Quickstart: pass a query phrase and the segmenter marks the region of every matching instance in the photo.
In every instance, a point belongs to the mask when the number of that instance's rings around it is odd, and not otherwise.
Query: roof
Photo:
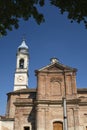
[[[36,93],[36,89],[34,88],[30,88],[32,89],[26,88],[28,89],[22,89],[11,92],[7,93],[7,95],[16,94],[22,93],[20,94],[29,93]]]
[[[14,121],[14,118],[9,118],[5,116],[0,116],[0,121]]]
[[[26,42],[23,38],[23,40],[21,44],[18,48],[23,48],[28,49],[28,45],[27,47]]]
[[[77,92],[80,93],[87,93],[87,88],[77,88]]]

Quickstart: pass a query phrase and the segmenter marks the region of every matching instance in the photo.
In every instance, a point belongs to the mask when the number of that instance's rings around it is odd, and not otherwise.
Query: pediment
[[[42,70],[45,71],[58,71],[62,72],[63,71],[63,67],[59,66],[56,64],[53,65],[48,67]]]
[[[57,63],[51,64],[48,65],[38,70],[35,71],[38,72],[58,72],[71,71],[78,71],[74,68],[72,68],[68,66],[66,66],[58,62]]]

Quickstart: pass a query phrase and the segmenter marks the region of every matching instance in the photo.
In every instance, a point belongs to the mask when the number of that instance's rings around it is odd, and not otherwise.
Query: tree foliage
[[[38,7],[41,6],[41,7],[45,6],[45,0],[0,0],[0,33],[1,35],[5,35],[7,34],[7,30],[11,30],[10,31],[14,28],[13,27],[17,29],[19,26],[19,22],[22,17],[25,20],[27,20],[31,18],[32,17],[34,18],[37,23],[38,24],[39,24],[44,21],[44,17],[43,14],[42,14],[38,11]],[[49,0],[51,6],[53,6],[57,7],[60,11],[62,15],[65,12],[67,12],[67,16],[71,21],[71,22],[75,21],[79,23],[82,21],[83,21],[86,28],[87,28],[87,0]]]
[[[68,16],[68,18],[69,20],[70,18],[71,22],[75,21],[79,23],[82,21],[83,21],[86,28],[87,28],[87,0],[51,0],[51,4],[54,5],[60,9],[61,14],[64,14],[62,13],[67,12]]]

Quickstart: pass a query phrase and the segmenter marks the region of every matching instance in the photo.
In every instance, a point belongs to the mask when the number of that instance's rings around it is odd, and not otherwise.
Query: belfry
[[[14,81],[14,91],[17,90],[24,89],[28,87],[28,70],[29,56],[29,50],[27,45],[26,44],[25,40],[23,40],[21,44],[18,48],[17,53],[17,60],[16,69]]]
[[[35,75],[37,79],[37,81],[36,88],[28,87],[29,72],[28,67],[29,69],[29,49],[27,45],[25,40],[24,39],[19,47],[18,47],[16,56],[17,56],[16,68],[14,76],[14,88],[12,92],[8,92],[7,97],[7,103],[6,112],[5,116],[0,116],[0,130],[87,130],[87,88],[78,88],[76,85],[76,77],[77,69],[75,68],[70,67],[60,63],[60,61],[56,58],[51,58],[51,62],[47,65],[39,69],[35,70]]]

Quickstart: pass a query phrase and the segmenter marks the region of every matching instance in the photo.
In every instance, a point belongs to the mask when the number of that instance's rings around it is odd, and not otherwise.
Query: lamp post
[[[64,72],[64,91],[63,104],[63,112],[64,124],[64,130],[68,130],[67,123],[67,112],[66,99],[66,83],[65,70]]]

